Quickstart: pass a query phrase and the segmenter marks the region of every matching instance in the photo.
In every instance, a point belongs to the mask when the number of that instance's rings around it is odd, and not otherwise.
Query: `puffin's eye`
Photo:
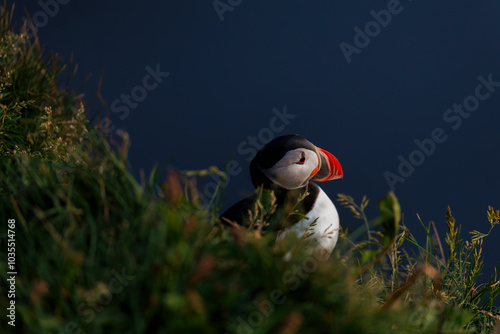
[[[303,155],[297,163],[298,164],[304,164],[305,162],[305,158]]]

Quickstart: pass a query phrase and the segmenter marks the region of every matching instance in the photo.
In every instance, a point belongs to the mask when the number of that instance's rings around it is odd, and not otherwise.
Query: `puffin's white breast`
[[[318,243],[318,249],[323,249],[330,253],[331,253],[337,243],[339,232],[339,218],[338,213],[333,203],[323,190],[319,187],[319,193],[313,206],[312,210],[307,213],[305,218],[282,233],[280,240],[286,233],[295,232],[299,238],[303,237],[306,233],[313,233],[310,238],[314,238]]]

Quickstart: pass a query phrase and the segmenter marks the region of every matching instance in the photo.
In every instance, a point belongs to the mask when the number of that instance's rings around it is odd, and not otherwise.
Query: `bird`
[[[296,233],[298,238],[312,237],[315,250],[325,251],[330,255],[338,240],[340,226],[338,213],[334,204],[328,196],[314,181],[320,182],[334,180],[343,178],[343,169],[335,156],[327,151],[316,146],[306,139],[298,135],[293,134],[276,137],[259,150],[250,163],[250,174],[253,185],[257,189],[261,188],[273,192],[275,197],[276,211],[268,218],[266,230],[277,231],[277,241],[283,239],[288,233]],[[254,207],[258,195],[254,194],[238,202],[224,212],[220,217],[221,223],[244,225]]]

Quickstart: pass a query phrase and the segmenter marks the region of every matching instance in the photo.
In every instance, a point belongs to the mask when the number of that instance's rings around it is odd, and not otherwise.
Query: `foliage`
[[[150,179],[139,185],[127,169],[126,150],[128,142],[126,135],[116,153],[105,141],[84,143],[83,138],[87,132],[93,137],[94,131],[83,116],[83,109],[69,82],[63,88],[56,82],[64,66],[49,56],[45,59],[37,43],[9,30],[7,11],[3,10],[1,16],[1,106],[2,110],[0,183],[1,247],[6,245],[7,219],[15,219],[16,277],[16,333],[324,333],[470,333],[491,331],[500,314],[494,303],[499,293],[500,285],[495,277],[482,286],[476,281],[483,268],[482,243],[489,233],[473,232],[471,240],[462,241],[459,227],[448,209],[447,255],[431,225],[423,226],[429,238],[422,247],[400,221],[400,205],[394,194],[388,194],[378,204],[380,215],[369,221],[365,212],[368,202],[365,197],[359,205],[349,196],[340,194],[339,201],[364,223],[354,231],[343,230],[339,244],[331,257],[304,251],[309,242],[291,234],[276,243],[276,234],[265,232],[266,217],[276,209],[272,194],[261,191],[247,228],[217,225],[216,216],[220,193],[208,206],[201,204],[194,175],[224,174],[216,169],[186,175],[172,170],[161,183],[161,193],[155,191],[159,176],[154,170]],[[6,251],[0,252],[0,281],[6,282],[8,269]],[[492,229],[499,221],[499,212],[490,207],[487,218]],[[0,309],[6,310],[9,300],[4,292],[0,296]],[[9,333],[15,329],[2,320],[0,332]],[[409,255],[407,246],[416,249],[416,255]]]
[[[53,53],[45,55],[37,37],[29,39],[24,26],[19,33],[11,31],[11,13],[5,8],[5,1],[0,13],[0,156],[19,153],[48,158],[54,157],[60,159],[66,158],[68,149],[75,148],[76,144],[82,141],[86,129],[83,125],[84,116],[83,107],[80,103],[82,96],[73,92],[74,77],[77,67],[65,64]],[[65,71],[69,72],[64,83],[59,79]]]
[[[499,212],[489,207],[487,217],[490,224],[490,230],[486,235],[476,231],[471,232],[471,240],[462,241],[460,227],[456,226],[455,220],[448,206],[446,216],[448,231],[445,240],[450,253],[446,258],[440,238],[433,223],[428,226],[422,225],[427,237],[425,246],[421,246],[406,226],[400,226],[401,232],[393,240],[390,251],[387,255],[388,265],[381,264],[376,270],[371,269],[371,280],[374,276],[379,278],[376,282],[383,282],[384,274],[391,273],[380,287],[383,308],[387,307],[403,300],[407,303],[414,303],[415,298],[425,295],[435,300],[441,306],[439,326],[443,326],[451,310],[468,310],[469,314],[463,313],[459,316],[468,319],[464,329],[478,332],[490,332],[494,327],[496,322],[500,317],[499,309],[495,302],[500,292],[500,282],[497,278],[498,264],[494,274],[486,284],[479,285],[478,281],[483,269],[482,243],[499,221]],[[372,237],[369,242],[361,242],[352,247],[359,251],[360,264],[372,258],[379,260],[380,256],[375,256],[369,246],[374,244],[384,252],[384,244]],[[366,219],[364,211],[366,205],[357,205],[351,197],[342,194],[338,197],[342,204],[351,210],[356,218],[364,219],[367,224],[371,225]],[[411,257],[403,246],[405,242],[416,247],[417,253]],[[380,208],[382,217],[391,211],[386,208]],[[385,206],[393,200],[390,194],[385,200]],[[383,232],[381,237],[387,239],[387,232]],[[393,205],[395,213],[400,209]],[[418,279],[422,280],[417,288]],[[439,327],[440,332],[444,327]],[[378,205],[384,205],[383,201]]]

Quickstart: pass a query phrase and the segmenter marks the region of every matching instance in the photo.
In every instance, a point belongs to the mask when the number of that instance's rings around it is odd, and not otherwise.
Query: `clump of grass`
[[[75,93],[74,80],[77,67],[63,63],[55,53],[44,53],[37,36],[29,39],[26,31],[26,27],[22,27],[18,33],[12,30],[12,15],[14,5],[9,11],[5,1],[0,11],[0,156],[16,154],[26,154],[41,157],[67,158],[68,150],[75,149],[77,143],[81,142],[87,129],[83,124],[84,112],[82,102],[82,96]],[[61,77],[66,70],[67,77],[64,82]]]
[[[500,285],[495,275],[487,284],[477,285],[477,279],[483,268],[482,242],[490,233],[473,232],[471,240],[461,241],[460,230],[449,210],[447,217],[449,230],[445,242],[449,250],[448,257],[432,226],[422,225],[428,237],[422,247],[400,221],[400,206],[394,194],[388,194],[378,203],[379,215],[371,219],[364,213],[369,201],[365,197],[359,205],[349,196],[341,195],[340,201],[365,223],[353,232],[342,230],[340,242],[331,257],[304,251],[308,241],[289,234],[277,243],[275,233],[266,229],[267,221],[276,209],[272,194],[260,190],[247,227],[219,228],[217,216],[221,193],[217,192],[208,207],[201,202],[194,177],[223,172],[215,168],[186,175],[171,170],[162,183],[154,169],[150,179],[139,184],[127,170],[127,137],[124,133],[122,143],[115,152],[106,142],[82,142],[87,130],[93,138],[93,130],[83,116],[83,108],[70,87],[55,85],[64,65],[46,59],[37,44],[8,29],[9,16],[4,8],[0,16],[2,64],[1,74],[2,158],[0,172],[1,245],[6,245],[6,219],[16,219],[16,332],[21,333],[305,333],[486,333],[494,328],[500,312],[495,305]],[[0,280],[6,282],[7,252],[0,252]],[[499,221],[499,212],[490,207],[488,218],[492,229]],[[4,292],[0,296],[0,309],[6,310],[9,300]],[[11,332],[12,328],[2,320],[0,332]],[[411,256],[406,246],[416,248],[415,254]],[[65,135],[76,130],[74,137]]]
[[[483,284],[477,282],[483,271],[483,260],[482,249],[483,241],[500,221],[500,212],[490,207],[487,212],[487,219],[490,225],[490,230],[486,234],[476,231],[470,232],[471,240],[461,240],[461,228],[457,224],[448,206],[446,214],[446,218],[448,230],[445,241],[449,253],[446,257],[441,239],[433,223],[427,226],[422,223],[427,238],[424,246],[418,243],[406,226],[400,226],[401,231],[390,244],[392,248],[387,256],[388,264],[380,261],[377,270],[371,270],[370,280],[378,276],[377,282],[381,284],[380,289],[384,307],[391,305],[397,300],[404,300],[410,302],[423,293],[429,295],[443,306],[441,318],[445,319],[448,314],[446,309],[452,306],[469,311],[468,321],[464,328],[482,333],[490,332],[500,318],[500,310],[495,303],[500,293],[500,282],[497,277],[499,265],[487,283]],[[376,244],[381,251],[375,251],[383,253],[385,248],[372,239],[371,243],[363,241],[356,243],[349,241],[352,246],[350,253],[355,249],[359,254],[358,259],[363,271],[362,263],[374,258],[380,260],[380,256],[375,256],[369,245]],[[357,205],[352,197],[341,194],[338,201],[354,213],[354,217],[365,221],[366,226],[376,225],[376,220],[372,223],[368,222],[364,210],[367,204]],[[405,242],[417,248],[417,252],[414,256],[410,256],[407,250],[403,247]],[[418,277],[427,277],[417,289],[411,288],[416,285]],[[358,237],[360,232],[354,232],[351,236]],[[370,260],[369,267],[373,266],[374,260]],[[372,235],[377,234],[376,230],[372,231]],[[362,199],[362,203],[366,203],[366,199]],[[345,240],[350,236],[344,235]]]

